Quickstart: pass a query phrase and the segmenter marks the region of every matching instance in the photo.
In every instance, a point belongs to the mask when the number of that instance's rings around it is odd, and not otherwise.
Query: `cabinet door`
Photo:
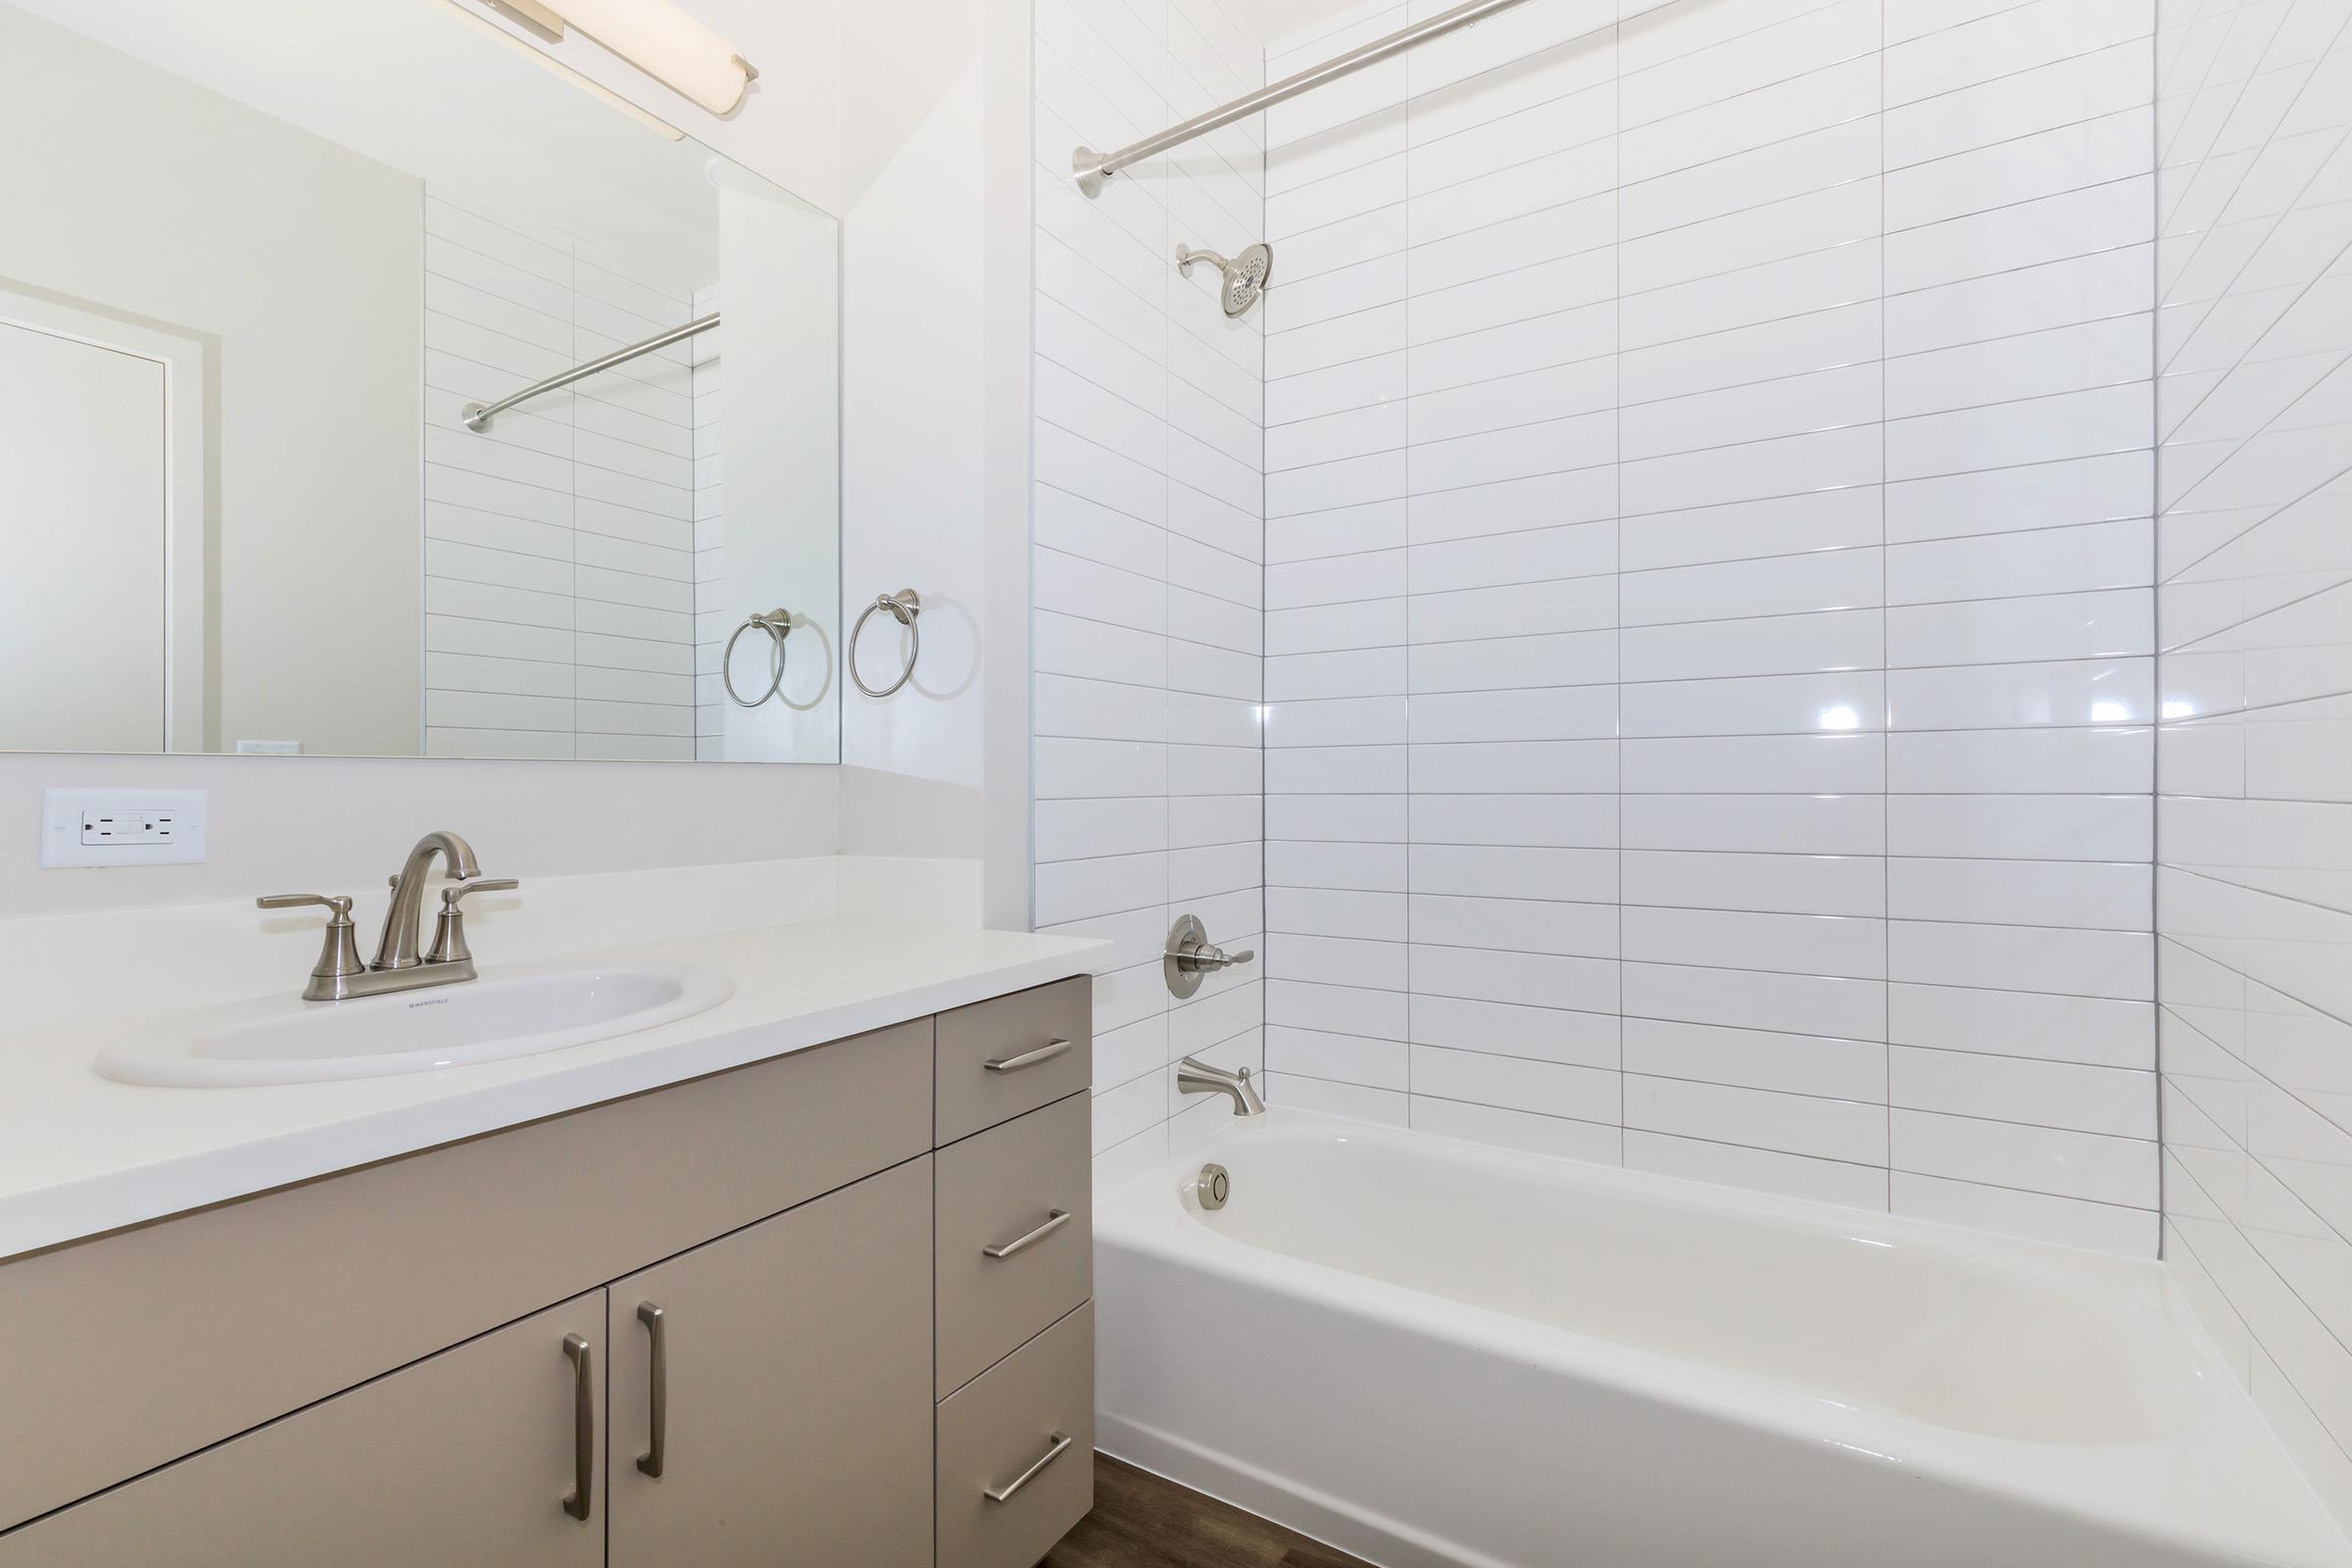
[[[129,1563],[171,1563],[175,1568],[254,1568],[258,1565],[334,1564],[336,1568],[416,1568],[428,1564],[498,1564],[502,1568],[599,1568],[605,1551],[602,1456],[595,1442],[580,1441],[603,1417],[606,1293],[597,1291],[411,1365],[0,1537],[0,1568],[117,1568]],[[585,1510],[572,1507],[583,1459],[590,1461]]]
[[[611,1561],[614,1568],[930,1568],[932,1558],[931,1161],[926,1155],[615,1283],[609,1290],[612,1366]],[[661,1430],[659,1465],[654,1461],[657,1408]]]

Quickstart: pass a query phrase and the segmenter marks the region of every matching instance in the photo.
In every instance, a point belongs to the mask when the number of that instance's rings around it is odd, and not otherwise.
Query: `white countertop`
[[[1105,943],[968,928],[828,920],[576,955],[581,961],[671,961],[715,968],[734,978],[735,995],[707,1011],[636,1034],[496,1062],[360,1080],[265,1087],[172,1089],[128,1086],[100,1077],[90,1064],[98,1050],[169,1014],[40,1029],[0,1038],[0,1258],[615,1099],[1093,970],[1109,949]]]

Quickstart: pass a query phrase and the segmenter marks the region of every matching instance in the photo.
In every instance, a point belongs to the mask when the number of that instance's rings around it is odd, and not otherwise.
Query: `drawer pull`
[[[1050,1449],[1014,1479],[1001,1488],[984,1488],[983,1496],[989,1501],[1002,1504],[1008,1501],[1070,1447],[1074,1440],[1066,1435],[1054,1433]]]
[[[982,1063],[986,1071],[1001,1073],[1012,1072],[1043,1063],[1062,1055],[1071,1049],[1072,1041],[1065,1039],[1054,1039],[1046,1045],[1015,1055],[990,1059]]]
[[[642,1301],[636,1309],[636,1317],[648,1330],[651,1342],[650,1390],[650,1434],[649,1450],[637,1458],[637,1469],[650,1478],[660,1480],[663,1475],[666,1445],[666,1385],[667,1381],[665,1316],[662,1307],[650,1301]]]
[[[984,1255],[990,1258],[1006,1258],[1016,1254],[1041,1241],[1067,1223],[1071,1217],[1070,1211],[1054,1208],[1049,1210],[1049,1218],[1036,1228],[1008,1243],[988,1245],[982,1249]]]
[[[575,1485],[564,1499],[564,1509],[573,1519],[586,1522],[592,1513],[596,1440],[593,1352],[588,1341],[576,1333],[564,1336],[562,1348],[574,1367],[574,1447]]]

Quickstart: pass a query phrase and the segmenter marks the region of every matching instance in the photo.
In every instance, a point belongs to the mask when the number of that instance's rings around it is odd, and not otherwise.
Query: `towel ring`
[[[864,607],[854,626],[850,639],[847,662],[852,678],[860,691],[872,698],[886,698],[896,693],[910,680],[919,657],[919,627],[916,621],[922,608],[916,590],[906,589],[895,595],[881,595]],[[911,640],[903,670],[895,681],[880,690],[868,685],[859,673],[857,661],[858,639],[867,618],[878,611],[887,612],[897,622],[909,630]]]
[[[726,694],[736,705],[748,709],[759,708],[779,692],[786,665],[786,639],[791,629],[791,614],[787,610],[779,609],[766,612],[755,612],[737,627],[729,639],[722,655],[721,675]],[[731,664],[736,646],[744,634],[756,627],[767,634],[769,640],[770,685],[758,699],[744,699],[732,681]]]

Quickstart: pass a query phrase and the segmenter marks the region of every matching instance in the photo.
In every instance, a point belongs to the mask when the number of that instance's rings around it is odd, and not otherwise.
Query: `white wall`
[[[2150,0],[1691,0],[1666,7],[1543,0],[1270,113],[1267,211],[1278,279],[1267,305],[1268,1070],[1277,1099],[1487,1140],[2145,1254],[2158,1241],[2150,911]],[[1440,7],[1370,6],[1268,53],[1281,76]]]
[[[605,765],[482,760],[203,757],[72,757],[6,753],[0,762],[0,918],[224,901],[283,892],[366,895],[381,888],[420,834],[441,827],[469,838],[489,874],[538,877],[832,855],[841,844],[841,769],[695,763]],[[126,868],[43,870],[37,863],[43,787],[195,789],[209,794],[209,858],[205,864]],[[123,984],[142,984],[134,955],[123,959]],[[22,957],[0,954],[0,982]]]
[[[1158,959],[1171,922],[1189,909],[1226,946],[1258,947],[1261,911],[1261,317],[1224,318],[1209,269],[1179,278],[1172,258],[1180,241],[1229,254],[1261,235],[1262,124],[1246,121],[1112,180],[1098,202],[1079,196],[1068,174],[1072,147],[1116,148],[1261,84],[1261,57],[1212,1],[1044,0],[1037,17],[1035,624],[1037,926],[1116,942],[1115,970],[1096,983],[1096,1140],[1099,1179],[1107,1184],[1161,1156],[1187,1129],[1214,1127],[1223,1105],[1176,1094],[1171,1064],[1189,1053],[1227,1066],[1262,1066],[1260,971],[1229,970],[1182,1004],[1168,996]]]
[[[208,519],[218,563],[211,577],[213,747],[247,738],[296,740],[314,752],[370,755],[414,753],[418,735],[417,441],[415,431],[422,281],[419,181],[10,7],[0,9],[0,57],[7,60],[9,90],[0,96],[0,136],[21,152],[0,162],[0,282],[209,344]],[[394,681],[321,682],[316,671],[329,662],[355,671],[399,671]]]
[[[2166,1254],[2237,1372],[2339,1518],[2352,1522],[2352,1245],[2344,1177],[2352,1162],[2352,5],[2343,0],[2265,4],[2205,0],[2165,4],[2159,42],[2161,557],[2159,969],[2163,1031]]]
[[[844,12],[844,621],[880,594],[912,586],[922,597],[920,664],[908,686],[885,701],[845,692],[845,829],[855,850],[904,842],[985,859],[989,921],[1021,928],[1029,923],[1028,790],[1028,610],[1029,12],[1025,0],[907,0]],[[860,667],[876,685],[895,678],[906,638],[877,613],[859,650]]]

